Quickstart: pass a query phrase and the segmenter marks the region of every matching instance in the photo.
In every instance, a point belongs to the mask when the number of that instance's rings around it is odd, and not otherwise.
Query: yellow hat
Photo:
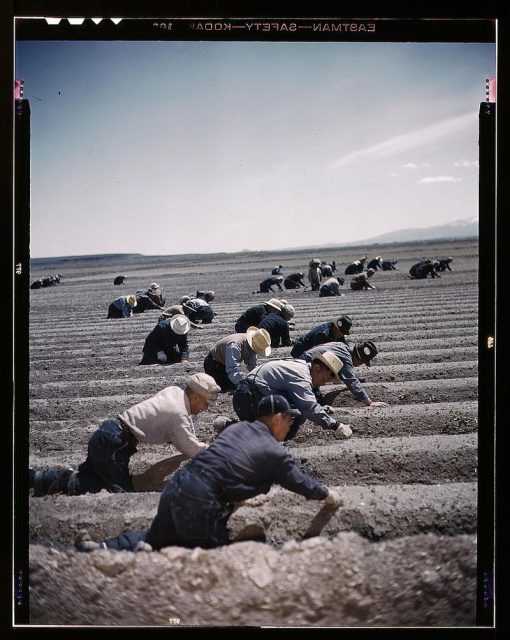
[[[271,353],[271,337],[267,330],[262,328],[260,329],[252,326],[247,329],[246,334],[248,343],[255,352],[266,357]]]

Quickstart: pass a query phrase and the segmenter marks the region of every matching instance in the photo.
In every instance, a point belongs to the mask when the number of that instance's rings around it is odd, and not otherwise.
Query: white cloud
[[[423,162],[418,164],[410,162],[403,165],[403,168],[412,168],[412,169],[420,167],[429,167],[430,165],[429,163]]]
[[[432,143],[449,136],[455,135],[477,126],[477,112],[471,112],[463,115],[447,119],[417,130],[391,138],[381,143],[356,151],[349,153],[333,162],[331,168],[343,167],[358,160],[370,158],[377,159],[393,155]]]
[[[477,167],[479,166],[479,162],[477,160],[473,161],[468,161],[464,160],[460,162],[455,162],[454,161],[453,166],[458,167],[462,167],[466,168],[471,167]]]
[[[399,174],[397,173],[389,173],[388,175],[393,178],[399,177],[398,176]]]
[[[420,179],[416,184],[422,184],[443,183],[447,182],[450,183],[457,183],[463,180],[460,178],[456,178],[452,176],[436,176],[434,177],[428,177]]]

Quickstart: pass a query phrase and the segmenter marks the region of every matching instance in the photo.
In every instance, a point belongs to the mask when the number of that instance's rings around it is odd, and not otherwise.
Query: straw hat
[[[180,314],[176,314],[170,321],[170,326],[173,332],[179,335],[183,335],[187,334],[190,328],[190,323],[189,319],[185,316]]]
[[[294,317],[295,313],[295,308],[291,305],[287,303],[282,307],[281,312],[288,316],[290,318]]]
[[[340,381],[338,374],[343,366],[342,362],[335,354],[330,351],[326,351],[322,353],[314,353],[312,356],[312,361],[319,360],[331,370],[338,381]]]
[[[247,328],[246,335],[249,346],[258,354],[268,357],[271,352],[271,337],[267,330],[262,328],[252,327]]]
[[[282,304],[278,299],[274,298],[273,298],[268,301],[265,304],[273,308],[277,311],[281,311],[283,305]]]

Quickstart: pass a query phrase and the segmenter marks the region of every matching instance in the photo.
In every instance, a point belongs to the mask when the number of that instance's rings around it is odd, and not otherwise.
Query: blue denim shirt
[[[315,327],[303,336],[297,339],[291,351],[291,356],[295,358],[299,357],[301,354],[315,346],[319,345],[332,340],[332,330],[333,322],[331,321],[319,325]]]
[[[293,457],[287,453],[266,425],[259,421],[250,422],[244,421],[228,426],[205,451],[199,453],[186,464],[186,468],[193,472],[198,472],[207,477],[209,482],[217,492],[220,499],[226,502],[240,501],[269,491],[274,482],[287,489],[311,499],[323,500],[328,494],[328,489],[302,471]]]
[[[258,327],[260,321],[267,316],[268,312],[267,306],[263,303],[261,303],[248,308],[238,319],[235,323],[240,323],[240,327],[245,331],[249,326],[253,326]]]
[[[126,296],[122,296],[117,298],[113,301],[113,305],[121,311],[122,311],[124,317],[131,317],[133,314],[133,308],[129,305],[127,301]]]
[[[271,345],[274,349],[279,346],[290,346],[292,343],[290,339],[288,322],[283,317],[277,313],[271,313],[262,319],[257,328],[263,328],[267,330],[271,337]]]
[[[340,342],[327,342],[308,350],[302,357],[308,356],[305,358],[310,360],[313,353],[323,353],[326,351],[330,351],[336,355],[342,362],[343,366],[338,374],[340,379],[345,383],[349,390],[356,400],[361,401],[367,400],[369,397],[355,374],[353,365],[351,352],[347,344]]]
[[[171,318],[169,318],[158,322],[158,323],[147,337],[142,351],[147,354],[156,354],[160,351],[164,351],[167,354],[175,348],[179,351],[181,358],[187,360],[189,356],[188,335],[177,335],[170,327]]]

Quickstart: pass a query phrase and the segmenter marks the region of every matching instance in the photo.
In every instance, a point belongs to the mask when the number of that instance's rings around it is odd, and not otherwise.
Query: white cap
[[[208,402],[210,404],[216,401],[219,393],[221,389],[210,375],[200,372],[190,376],[186,383],[186,387],[190,389],[205,398]]]

